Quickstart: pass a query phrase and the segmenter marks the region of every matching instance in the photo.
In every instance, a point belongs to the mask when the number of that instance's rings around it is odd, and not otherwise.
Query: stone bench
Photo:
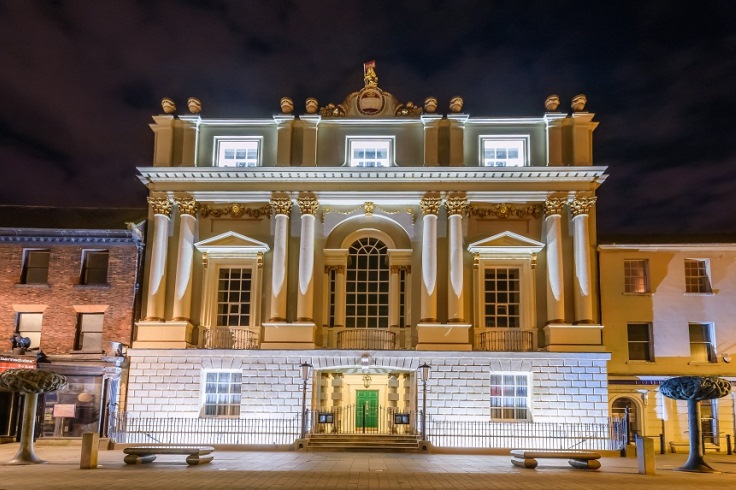
[[[182,446],[137,446],[125,448],[123,451],[126,455],[123,460],[127,464],[140,464],[151,463],[156,459],[156,455],[187,455],[186,462],[189,465],[196,465],[208,463],[213,460],[214,456],[210,454],[216,449],[209,446],[188,447]]]
[[[568,459],[568,462],[572,467],[582,469],[598,469],[601,465],[598,460],[602,456],[598,453],[587,451],[542,450],[512,450],[510,453],[512,457],[511,461],[513,465],[525,468],[536,468],[538,464],[537,459]]]

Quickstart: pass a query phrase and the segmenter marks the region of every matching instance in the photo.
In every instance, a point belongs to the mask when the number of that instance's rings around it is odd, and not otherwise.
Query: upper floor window
[[[239,267],[224,267],[219,269],[219,275],[217,295],[217,326],[238,327],[249,326],[251,322],[252,296],[252,269]]]
[[[708,323],[689,323],[689,331],[691,358],[692,361],[703,362],[717,362],[715,346],[715,341],[713,331],[713,325]]]
[[[249,139],[216,139],[217,166],[222,167],[254,167],[260,165],[260,152],[261,142],[260,138],[251,138]]]
[[[482,166],[493,167],[519,167],[527,165],[527,154],[528,138],[524,137],[505,138],[485,137],[481,137],[481,158]]]
[[[529,417],[529,395],[528,390],[529,378],[527,374],[504,373],[492,373],[490,381],[490,398],[491,418],[498,420],[527,420]]]
[[[393,139],[389,138],[348,138],[348,165],[354,167],[386,167],[391,166],[393,149]]]
[[[30,344],[29,348],[38,348],[40,344],[42,325],[43,313],[18,313],[16,320],[17,320],[16,331],[21,337],[30,338]]]
[[[685,259],[685,271],[686,293],[711,293],[712,291],[709,273],[708,261],[699,259]]]
[[[102,338],[104,313],[79,313],[78,318],[75,343],[75,349],[80,350],[98,352],[102,351]]]
[[[624,260],[624,270],[625,286],[624,291],[627,293],[645,293],[649,292],[649,267],[648,260]]]
[[[350,261],[346,273],[346,312],[345,323],[346,327],[372,328],[389,326],[389,292],[390,273],[387,257],[387,245],[375,238],[367,237],[359,240],[352,245],[349,250]]]
[[[520,269],[515,267],[486,267],[485,271],[484,290],[485,326],[492,328],[496,327],[505,328],[520,328],[521,308],[520,293],[521,289],[520,278]]]
[[[49,250],[25,250],[24,255],[21,279],[21,284],[48,284],[48,275],[50,256]]]
[[[631,323],[627,325],[628,344],[629,360],[654,361],[651,334],[651,324],[647,323]]]
[[[97,251],[87,250],[83,252],[83,261],[81,279],[81,284],[86,285],[103,285],[107,284],[109,253],[108,251]]]
[[[237,417],[240,413],[242,378],[242,372],[212,371],[204,373],[204,387],[203,394],[204,398],[203,409],[203,416],[208,417]]]

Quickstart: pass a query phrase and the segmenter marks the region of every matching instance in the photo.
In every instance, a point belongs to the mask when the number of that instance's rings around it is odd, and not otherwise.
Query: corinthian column
[[[464,322],[463,280],[463,255],[462,232],[462,218],[468,207],[468,203],[466,197],[448,197],[445,202],[446,209],[448,214],[449,260],[449,279],[448,302],[448,322],[453,323]]]
[[[593,323],[593,301],[591,289],[591,265],[589,231],[588,219],[591,208],[596,201],[596,197],[576,197],[570,204],[570,210],[573,216],[573,236],[575,271],[574,297],[575,313],[575,324]]]
[[[281,322],[286,321],[288,254],[288,228],[290,212],[293,205],[291,199],[283,197],[277,198],[272,198],[270,204],[275,217],[274,234],[271,292],[271,300],[270,321]]]
[[[168,232],[172,205],[168,198],[158,198],[148,197],[148,202],[154,212],[154,231],[149,271],[146,310],[146,321],[164,321],[165,295],[165,283],[164,279],[166,270]]]
[[[178,249],[178,260],[177,264],[173,310],[173,321],[186,321],[190,323],[192,283],[193,249],[196,221],[197,204],[195,200],[190,198],[176,198],[175,201],[177,205],[180,217],[180,223]]]
[[[439,208],[441,204],[441,198],[429,197],[425,197],[421,199],[420,205],[423,215],[422,258],[421,301],[421,323],[437,323],[437,216]]]
[[[297,305],[297,321],[313,322],[313,300],[314,280],[313,276],[314,256],[315,214],[319,206],[317,198],[312,197],[304,197],[297,200],[298,205],[301,211],[301,230],[299,264],[298,292]]]
[[[547,323],[564,323],[565,308],[564,303],[564,285],[561,223],[561,214],[565,204],[565,200],[560,198],[548,198],[544,205],[545,213],[547,256]]]

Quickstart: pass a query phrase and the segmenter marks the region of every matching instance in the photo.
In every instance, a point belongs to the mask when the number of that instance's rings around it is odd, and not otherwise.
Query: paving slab
[[[396,454],[337,452],[215,451],[213,462],[202,466],[188,466],[180,456],[159,456],[154,463],[143,465],[125,465],[123,450],[99,451],[98,469],[79,469],[81,446],[36,446],[36,453],[49,463],[40,465],[18,466],[2,465],[17,452],[18,443],[0,445],[0,490],[71,489],[159,489],[164,490],[201,489],[349,489],[353,490],[416,489],[463,490],[512,489],[575,490],[636,488],[669,489],[676,488],[721,489],[736,486],[736,455],[706,455],[706,462],[723,473],[715,474],[695,474],[673,470],[685,462],[687,454],[656,455],[656,475],[639,475],[636,458],[605,457],[601,459],[601,470],[580,470],[572,468],[564,461],[541,459],[536,470],[512,466],[510,456],[447,454]]]

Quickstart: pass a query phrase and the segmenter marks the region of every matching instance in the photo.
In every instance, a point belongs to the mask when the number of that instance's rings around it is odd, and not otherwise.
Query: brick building
[[[68,376],[69,385],[61,391],[48,394],[38,408],[43,417],[42,434],[46,436],[80,436],[82,431],[97,430],[104,432],[108,408],[116,404],[126,367],[121,351],[130,341],[138,287],[142,242],[138,231],[146,212],[136,209],[65,209],[32,207],[0,206],[0,338],[7,342],[0,350],[38,357],[38,369],[49,369]],[[20,404],[16,394],[0,391],[0,435],[12,436],[16,430]]]

